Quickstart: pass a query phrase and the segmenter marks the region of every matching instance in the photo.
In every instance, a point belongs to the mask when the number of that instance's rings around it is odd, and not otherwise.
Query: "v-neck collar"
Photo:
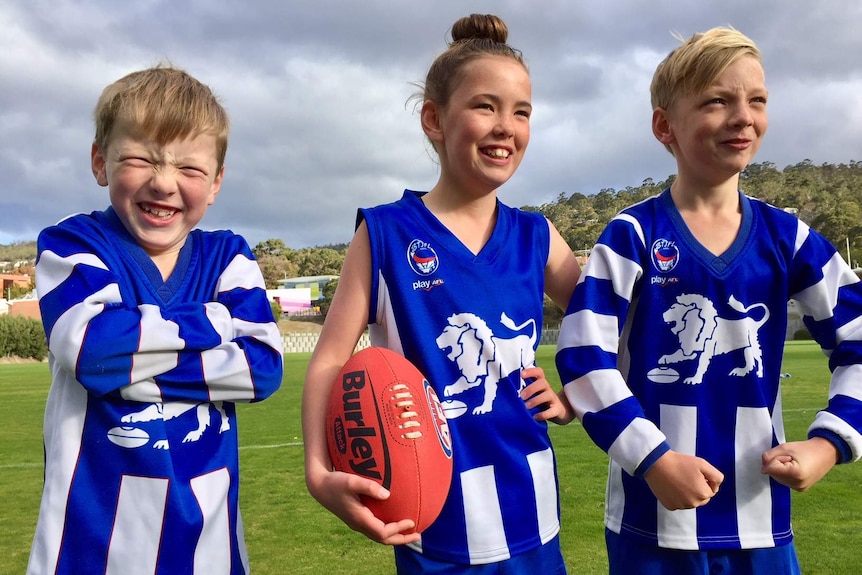
[[[163,302],[168,303],[180,287],[185,277],[190,264],[191,258],[193,252],[194,234],[190,233],[180,251],[175,267],[167,280],[163,280],[161,272],[151,258],[129,233],[111,206],[105,212],[108,222],[120,239],[123,247],[128,254],[137,264],[140,270],[155,293]]]
[[[743,250],[751,234],[753,218],[750,199],[741,192],[738,192],[742,214],[741,224],[734,240],[725,252],[719,255],[715,255],[702,245],[691,232],[673,201],[669,187],[662,194],[660,198],[678,234],[696,256],[700,260],[717,274],[724,274],[739,258],[737,257]]]
[[[421,199],[428,192],[421,192],[410,190],[405,190],[405,195],[413,209],[427,215],[422,220],[430,223],[431,231],[439,242],[446,246],[451,251],[462,254],[472,262],[478,264],[486,264],[492,262],[497,258],[505,244],[508,226],[508,220],[504,215],[505,207],[497,198],[495,206],[497,213],[494,228],[486,243],[476,255],[430,211]]]

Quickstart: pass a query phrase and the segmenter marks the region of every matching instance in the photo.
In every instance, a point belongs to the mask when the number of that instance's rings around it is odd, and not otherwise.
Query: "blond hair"
[[[203,134],[213,135],[216,139],[216,155],[218,172],[223,168],[229,133],[229,117],[212,90],[184,71],[172,67],[159,65],[151,68],[133,72],[108,85],[103,91],[94,110],[95,132],[94,142],[101,150],[106,150],[115,127],[119,125],[141,136],[148,137],[162,144],[181,138]]]
[[[742,57],[751,56],[761,63],[761,54],[754,42],[742,33],[730,27],[717,27],[708,31],[695,34],[687,40],[675,35],[683,44],[672,51],[658,66],[654,74],[650,88],[652,107],[668,110],[682,97],[702,92],[711,84],[732,64]]]

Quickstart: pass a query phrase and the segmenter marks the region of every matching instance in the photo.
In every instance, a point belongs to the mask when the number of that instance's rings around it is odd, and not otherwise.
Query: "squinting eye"
[[[153,164],[148,159],[140,157],[127,157],[120,160],[124,163],[137,167],[143,167],[148,166]]]
[[[205,176],[206,174],[205,170],[193,167],[187,166],[185,167],[181,167],[180,170],[187,175],[194,176]]]

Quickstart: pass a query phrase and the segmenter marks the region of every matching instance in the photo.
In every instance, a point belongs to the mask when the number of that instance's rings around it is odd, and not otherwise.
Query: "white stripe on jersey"
[[[782,389],[780,384],[779,384],[772,412],[772,424],[778,445],[786,442],[785,430],[783,420],[783,412]]]
[[[250,290],[256,288],[265,289],[264,280],[257,263],[249,259],[244,254],[236,254],[218,278],[218,282],[213,297],[225,292],[235,289],[240,288],[244,290]]]
[[[582,271],[582,276],[612,281],[616,295],[628,300],[631,294],[627,290],[627,286],[633,285],[639,277],[643,274],[643,270],[639,264],[618,254],[609,247],[602,244],[596,244],[590,254],[590,259],[594,262],[592,266],[586,268]]]
[[[271,347],[281,353],[282,349],[279,345],[282,341],[278,326],[273,322],[260,323],[247,321],[234,318],[232,321],[232,328],[235,333],[241,333],[245,336],[249,336]],[[223,343],[229,343],[236,335],[227,340],[223,339]],[[276,347],[272,346],[276,343]]]
[[[543,545],[555,537],[559,529],[556,482],[554,475],[554,458],[551,448],[527,455],[527,458],[536,492],[537,517],[540,537]],[[540,489],[545,485],[549,489]]]
[[[209,389],[210,401],[234,401],[253,400],[255,396],[255,390],[251,372],[247,357],[242,349],[233,345],[207,350],[201,353],[201,359],[204,381]],[[230,383],[225,379],[227,377]]]
[[[829,399],[831,399],[836,395],[843,395],[862,402],[862,388],[859,384],[862,379],[862,365],[855,364],[847,366],[840,366],[835,369],[833,373],[833,380],[834,382],[829,391]]]
[[[41,262],[53,262],[50,266],[43,265],[38,269],[37,284],[37,292],[40,298],[49,293],[68,278],[73,272],[75,267],[80,264],[105,270],[109,269],[96,255],[84,253],[73,254],[64,258],[50,250],[45,250],[39,257]],[[46,272],[47,268],[57,273],[51,274]]]
[[[848,268],[839,254],[835,253],[822,268],[823,278],[815,284],[792,296],[803,306],[804,315],[809,315],[816,321],[821,321],[832,317],[837,303],[837,299],[840,288],[860,281],[857,276]]]
[[[670,511],[657,501],[657,537],[659,547],[694,550],[698,549],[697,530],[697,509],[683,509]],[[661,404],[660,409],[661,431],[666,435],[668,443],[674,451],[688,455],[696,455],[697,439],[697,406],[684,406]]]
[[[607,353],[617,353],[619,346],[618,324],[616,316],[599,314],[591,310],[585,309],[565,316],[561,325],[560,336],[558,343],[558,350],[587,345],[594,345],[598,346]]]
[[[606,526],[612,531],[616,533],[620,533],[622,524],[622,519],[625,508],[626,498],[622,482],[622,475],[624,472],[617,462],[609,460],[608,476],[608,480],[606,488],[605,517]]]
[[[770,485],[770,476],[761,473],[762,461],[762,454],[771,448],[772,421],[767,408],[738,407],[735,425],[735,467],[737,526],[740,543],[743,548],[775,547],[775,543],[771,536],[773,506]]]
[[[231,566],[231,539],[228,503],[229,499],[230,477],[228,470],[224,468],[191,479],[191,487],[204,518],[202,531],[194,554],[194,574],[199,575],[208,575],[229,574]]]
[[[230,342],[236,337],[234,327],[233,319],[230,312],[224,304],[217,302],[205,302],[204,307],[206,316],[214,330],[221,338],[221,344]]]
[[[55,357],[65,369],[75,372],[80,353],[80,349],[83,342],[83,335],[86,331],[90,320],[103,311],[105,302],[116,302],[120,301],[119,285],[115,284],[110,284],[89,296],[81,302],[72,306],[60,315],[48,335],[50,349],[54,351]],[[82,308],[88,311],[82,312]]]
[[[108,548],[106,575],[150,575],[155,573],[159,554],[162,529],[154,529],[153,526],[163,525],[169,482],[166,478],[152,478],[124,475],[121,480],[116,512]],[[129,562],[128,557],[136,557],[134,562]]]
[[[608,450],[608,454],[615,460],[619,462],[629,474],[634,475],[638,465],[665,440],[663,433],[656,427],[654,423],[642,417],[638,417],[631,421],[627,427],[619,434]]]
[[[178,352],[162,351],[168,349],[182,349],[185,343],[179,335],[179,326],[175,322],[164,320],[159,307],[154,305],[145,304],[138,307],[141,314],[139,348],[132,356],[131,382],[138,382],[147,380],[151,382],[153,377],[167,372],[176,367],[178,363]],[[139,390],[136,385],[130,393],[128,388],[121,390],[122,396],[126,399],[145,402],[158,402],[162,401],[161,393],[155,385],[151,385]],[[157,395],[152,394],[157,391]]]
[[[45,411],[45,437],[63,437],[63,442],[54,441],[46,444],[44,490],[58,495],[51,498],[42,497],[39,514],[40,537],[35,537],[27,573],[55,573],[61,546],[64,528],[64,520],[72,481],[79,455],[88,395],[81,385],[71,385],[65,379],[68,373],[59,368],[49,351],[49,362],[56,391],[48,396]],[[43,559],[49,563],[43,565],[39,563]],[[77,443],[77,449],[69,448]]]
[[[587,376],[579,378],[564,387],[565,392],[569,401],[575,407],[575,412],[579,419],[586,413],[597,412],[624,399],[631,397],[631,393],[622,378],[620,372],[614,369],[604,369],[591,371]]]
[[[471,560],[477,560],[481,562],[507,560],[509,556],[493,466],[483,466],[466,471],[461,474],[464,514],[466,521],[468,547]]]
[[[612,219],[618,220],[625,221],[632,225],[633,229],[637,235],[640,241],[642,246],[646,247],[646,243],[644,234],[643,229],[639,221],[634,217],[630,215],[625,213],[620,213]]]
[[[809,226],[800,220],[798,220],[797,224],[795,240],[792,256],[795,258],[799,250],[802,246],[808,237],[810,230]]]

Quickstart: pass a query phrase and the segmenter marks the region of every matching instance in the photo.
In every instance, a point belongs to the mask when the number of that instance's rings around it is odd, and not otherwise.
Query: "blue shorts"
[[[609,575],[792,575],[801,575],[793,543],[772,548],[696,551],[669,549],[649,545],[619,535],[607,529],[605,531],[609,563]]]
[[[566,575],[567,571],[560,548],[559,537],[555,538],[538,548],[503,561],[479,565],[468,565],[447,563],[430,559],[406,546],[395,546],[395,562],[398,575],[561,575]]]

